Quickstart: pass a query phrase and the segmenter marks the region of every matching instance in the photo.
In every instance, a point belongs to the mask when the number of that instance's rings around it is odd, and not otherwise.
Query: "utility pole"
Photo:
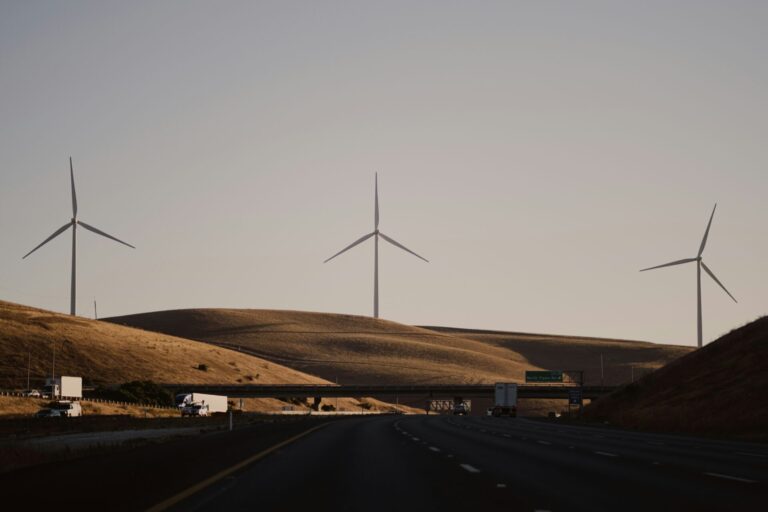
[[[97,304],[95,298],[94,300],[94,319],[98,320],[97,309]]]
[[[55,389],[55,338],[53,341],[53,352],[52,365],[51,390],[51,399],[53,400],[56,398],[54,397]]]
[[[27,380],[27,384],[26,388],[28,392],[30,389],[30,379],[31,359],[31,348],[28,348],[28,363]]]
[[[600,356],[601,379],[601,387],[604,386],[604,370],[603,353],[601,353]]]

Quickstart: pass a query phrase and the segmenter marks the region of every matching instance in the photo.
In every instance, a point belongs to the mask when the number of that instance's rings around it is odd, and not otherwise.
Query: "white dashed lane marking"
[[[756,481],[740,477],[716,473],[709,472],[705,472],[704,475],[735,481],[746,483],[756,483]]]
[[[767,455],[759,454],[755,453],[743,452],[736,452],[737,455],[740,455],[754,457],[764,458],[768,457]]]
[[[468,472],[473,473],[478,473],[481,471],[476,468],[468,464],[460,464],[460,468],[461,467]]]
[[[537,441],[539,444],[546,445],[550,445],[553,444],[547,441],[539,440]]]
[[[592,453],[594,453],[602,456],[613,457],[618,457],[618,455],[613,453],[598,451],[596,451]]]
[[[433,446],[430,446],[429,449],[430,450],[434,452],[439,452],[442,451],[438,448]]]

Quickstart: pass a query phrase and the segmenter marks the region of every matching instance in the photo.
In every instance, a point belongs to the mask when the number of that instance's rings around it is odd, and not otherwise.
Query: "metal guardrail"
[[[169,383],[159,385],[175,392],[197,392],[224,395],[235,398],[330,397],[393,396],[455,397],[493,397],[495,384],[419,385],[336,385],[332,384],[310,385],[226,385]],[[518,398],[540,398],[567,399],[569,391],[581,388],[583,398],[594,399],[609,393],[618,388],[613,386],[544,385],[518,384]]]
[[[172,410],[177,410],[177,408],[173,406],[166,406],[142,403],[143,402],[134,402],[118,401],[86,397],[78,398],[78,401],[83,401],[108,404],[111,405],[134,406],[151,409]],[[0,390],[0,396],[9,396],[32,399],[37,399],[52,400],[48,398],[29,396],[22,392],[12,391]]]

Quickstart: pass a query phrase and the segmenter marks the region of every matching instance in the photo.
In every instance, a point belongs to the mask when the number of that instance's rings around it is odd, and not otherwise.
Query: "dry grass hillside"
[[[636,380],[644,375],[692,351],[691,347],[679,346],[636,341],[570,336],[491,331],[434,327],[424,327],[438,332],[455,335],[482,342],[492,347],[508,349],[521,355],[534,366],[551,369],[583,370],[587,384],[601,384],[600,354],[603,355],[603,380],[606,385],[614,385],[630,382],[634,376]]]
[[[392,383],[485,383],[504,380],[523,381],[525,369],[587,369],[589,375],[599,379],[599,358],[602,351],[606,362],[606,384],[630,381],[630,365],[634,364],[638,370],[656,368],[686,352],[686,348],[640,342],[500,333],[451,329],[414,327],[368,317],[289,311],[221,309],[192,309],[148,313],[111,318],[107,321],[187,338],[246,349],[259,356],[327,379],[349,384]]]
[[[158,312],[110,318],[111,322],[217,344],[241,348],[262,357],[334,381],[337,377],[340,383],[422,383],[461,382],[474,383],[521,378],[528,364],[523,357],[511,350],[424,329],[366,317],[289,311],[217,309],[195,309]]]
[[[151,380],[159,382],[219,383],[326,383],[322,379],[249,355],[208,344],[98,321],[55,313],[7,302],[0,301],[0,388],[24,388],[26,384],[28,361],[33,385],[38,385],[50,374],[53,361],[53,348],[55,343],[55,370],[57,375],[82,375],[86,384],[112,384],[138,380]],[[207,372],[196,368],[201,364],[207,365]]]
[[[631,385],[625,387],[589,406],[585,412],[588,418],[632,428],[714,435],[725,435],[764,441],[768,439],[768,317],[763,317],[724,336],[714,342],[671,363]]]

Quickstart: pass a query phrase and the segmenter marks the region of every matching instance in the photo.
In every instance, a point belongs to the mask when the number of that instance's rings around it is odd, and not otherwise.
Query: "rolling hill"
[[[249,351],[259,357],[334,381],[350,384],[391,383],[487,383],[506,380],[523,381],[525,369],[584,369],[593,382],[599,378],[599,357],[603,354],[606,367],[606,384],[625,382],[631,379],[631,365],[648,370],[659,367],[687,352],[690,348],[630,341],[439,328],[414,327],[369,317],[292,311],[225,309],[186,309],[115,317],[106,320],[114,323]]]
[[[55,375],[78,375],[83,377],[84,384],[93,386],[118,384],[136,380],[177,383],[260,384],[327,384],[331,382],[249,354],[188,339],[47,311],[0,300],[0,389],[22,389],[27,387],[28,369],[31,387],[39,387],[53,371],[55,343]],[[357,410],[363,401],[380,410],[390,410],[391,405],[365,396],[323,400],[323,404],[337,406],[343,410]],[[41,405],[31,399],[4,397],[0,404],[0,414],[31,414]],[[245,410],[272,411],[279,410],[286,404],[276,399],[258,399],[244,400]],[[112,410],[104,404],[89,406],[88,413],[108,413]],[[307,408],[296,404],[297,409]]]
[[[725,435],[764,441],[768,439],[768,317],[764,317],[735,330],[702,348],[670,363],[662,368],[594,403],[584,411],[588,419],[603,421],[630,428],[714,435]]]
[[[83,375],[84,383],[95,385],[120,383],[135,380],[153,380],[157,382],[222,383],[254,382],[273,383],[324,383],[322,379],[249,355],[203,343],[84,318],[55,313],[7,302],[0,301],[0,386],[6,388],[25,387],[28,363],[33,381],[39,382],[51,374],[55,347],[55,374]],[[197,369],[201,363],[207,367],[206,372]]]

